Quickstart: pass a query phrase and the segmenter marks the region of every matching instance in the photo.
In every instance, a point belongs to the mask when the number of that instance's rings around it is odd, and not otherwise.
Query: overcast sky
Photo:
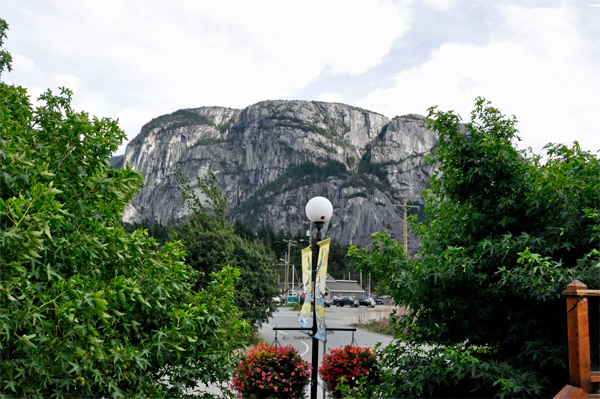
[[[546,142],[572,143],[576,139],[584,149],[599,151],[600,143],[600,0],[537,1],[459,0],[370,1],[366,0],[175,0],[163,1],[141,0],[0,0],[0,16],[10,24],[5,47],[14,56],[13,72],[3,74],[3,81],[26,86],[34,99],[47,88],[68,87],[74,91],[74,107],[97,116],[117,117],[130,140],[138,134],[142,125],[155,117],[181,109],[214,105],[241,108],[266,99],[292,99],[343,102],[392,117],[409,113],[426,114],[429,107],[437,104],[441,110],[455,110],[467,121],[476,96],[483,96],[508,115],[517,116],[522,148],[531,147],[538,153]],[[124,144],[117,153],[124,153]]]

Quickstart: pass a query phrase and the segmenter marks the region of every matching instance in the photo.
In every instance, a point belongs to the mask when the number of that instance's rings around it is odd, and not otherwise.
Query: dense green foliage
[[[170,239],[169,238],[176,226],[168,224],[166,226],[159,223],[152,223],[147,219],[145,219],[140,222],[136,222],[132,223],[122,222],[122,226],[125,231],[129,233],[132,233],[137,230],[147,230],[148,236],[156,240],[160,247],[164,246]]]
[[[308,246],[308,238],[299,230],[295,235],[281,229],[275,233],[270,225],[261,225],[256,233],[238,218],[233,225],[233,233],[247,243],[255,242],[259,246],[263,246],[267,253],[268,260],[272,266],[272,270],[278,274],[281,282],[285,281],[285,269],[280,259],[287,259],[288,245],[287,241],[291,240],[296,241],[290,250],[290,264],[296,267],[295,277],[298,283],[300,280],[301,248]],[[328,271],[333,277],[339,279],[348,278],[349,273],[355,279],[358,275],[356,268],[346,256],[349,245],[333,241],[330,248]],[[159,223],[152,223],[147,220],[136,223],[123,223],[123,227],[128,233],[140,229],[147,230],[149,236],[154,238],[161,247],[167,242],[179,235],[180,225],[174,224],[163,225]],[[371,290],[384,294],[388,292],[375,289]],[[379,287],[379,283],[373,280],[373,286]],[[292,273],[290,269],[288,278],[292,279]]]
[[[244,319],[257,329],[260,323],[266,322],[275,310],[272,298],[278,294],[276,275],[273,271],[273,259],[270,254],[260,242],[250,241],[236,235],[233,229],[225,219],[226,197],[218,188],[214,174],[210,173],[202,178],[198,177],[198,185],[209,201],[207,205],[211,213],[206,212],[205,206],[193,190],[189,181],[181,180],[182,193],[191,212],[189,219],[173,230],[171,237],[182,241],[186,254],[185,262],[198,272],[196,283],[196,289],[204,289],[210,281],[211,274],[225,266],[237,267],[242,275],[236,287],[235,299]]]
[[[414,230],[421,236],[421,249],[416,259],[406,259],[396,243],[383,233],[374,236],[374,249],[371,255],[360,249],[350,249],[350,257],[364,269],[386,278],[395,303],[409,307],[408,316],[400,320],[398,341],[384,350],[388,372],[383,396],[487,397],[492,396],[553,396],[568,382],[566,321],[564,300],[560,293],[570,281],[577,279],[596,289],[600,286],[599,246],[600,234],[599,210],[600,170],[598,158],[578,146],[548,145],[546,160],[516,149],[514,143],[517,138],[514,118],[507,118],[483,99],[478,99],[470,122],[461,126],[457,115],[432,108],[427,119],[428,126],[440,135],[440,146],[431,160],[440,166],[425,197],[429,224],[417,224]]]
[[[41,105],[34,109],[24,88],[0,83],[0,385],[3,397],[108,397],[119,396],[162,397],[183,397],[185,389],[200,383],[226,381],[232,368],[233,352],[249,332],[248,324],[239,319],[233,295],[239,272],[230,267],[215,273],[200,293],[192,289],[197,273],[183,262],[184,253],[180,243],[170,243],[159,249],[143,230],[127,234],[119,225],[122,211],[142,182],[141,175],[127,167],[122,170],[111,169],[107,161],[125,136],[114,120],[91,118],[84,112],[75,112],[71,107],[71,92],[65,89],[57,96],[48,91],[40,97]],[[6,23],[1,20],[0,38]]]

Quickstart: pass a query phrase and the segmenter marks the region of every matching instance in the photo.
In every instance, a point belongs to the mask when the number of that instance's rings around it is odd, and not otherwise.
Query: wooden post
[[[568,344],[569,356],[569,373],[570,375],[569,384],[573,386],[582,388],[587,393],[591,393],[591,374],[590,351],[588,310],[588,303],[587,299],[582,291],[587,290],[587,286],[578,280],[567,285],[567,289],[562,294],[567,297]]]

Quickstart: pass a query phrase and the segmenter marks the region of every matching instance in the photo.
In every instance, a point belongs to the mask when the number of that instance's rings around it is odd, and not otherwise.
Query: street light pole
[[[305,210],[306,215],[310,222],[314,223],[317,230],[315,245],[311,243],[312,257],[312,271],[311,275],[312,279],[312,308],[313,316],[312,327],[310,331],[312,338],[312,364],[311,387],[311,399],[317,399],[318,379],[318,340],[316,336],[318,328],[317,324],[316,305],[316,298],[317,294],[316,287],[317,269],[318,265],[319,247],[318,243],[322,240],[322,230],[325,225],[330,219],[333,213],[333,208],[331,202],[323,197],[313,197],[307,204]]]
[[[322,229],[325,223],[323,222],[314,222],[315,226],[317,230],[316,243],[311,246],[312,252],[312,261],[313,265],[312,270],[312,283],[313,288],[312,290],[313,294],[312,303],[313,317],[311,333],[312,333],[312,374],[311,379],[312,383],[311,390],[311,399],[317,399],[318,363],[318,344],[319,340],[315,337],[317,332],[316,300],[316,282],[319,247],[317,243],[322,241]]]

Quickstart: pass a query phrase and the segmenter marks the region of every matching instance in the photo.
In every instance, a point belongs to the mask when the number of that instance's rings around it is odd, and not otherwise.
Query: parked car
[[[344,305],[348,305],[352,307],[358,307],[359,305],[358,301],[351,297],[334,297],[334,299],[333,304],[338,307],[343,307]]]
[[[273,303],[277,305],[281,305],[282,303],[282,298],[277,296],[272,299]]]
[[[359,305],[361,306],[365,306],[373,308],[376,306],[376,303],[374,299],[369,297],[366,297],[359,300]]]
[[[331,306],[333,302],[328,299],[325,299],[324,301],[324,305],[325,307],[329,307]]]
[[[382,299],[378,298],[376,298],[375,301],[377,305],[383,305],[384,303],[384,301]]]

